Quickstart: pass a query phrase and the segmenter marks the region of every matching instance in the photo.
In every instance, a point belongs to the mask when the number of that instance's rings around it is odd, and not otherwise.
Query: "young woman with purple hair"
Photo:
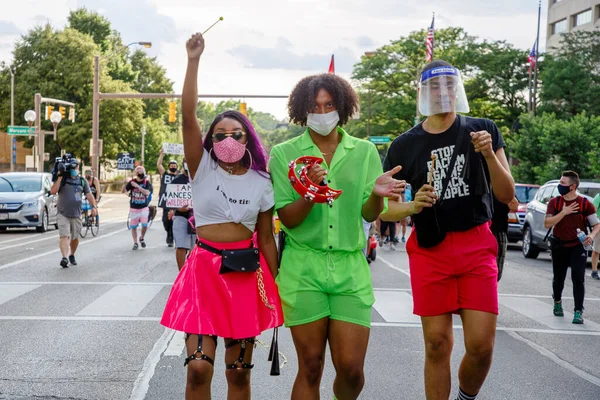
[[[197,76],[200,57],[204,49],[204,38],[197,32],[186,43],[188,59],[182,102],[184,151],[188,166],[194,204],[194,215],[198,241],[174,283],[161,322],[165,326],[186,333],[187,371],[186,399],[210,399],[213,369],[218,336],[225,339],[225,359],[229,398],[250,398],[250,376],[253,345],[256,336],[265,330],[280,326],[283,322],[280,300],[274,279],[278,270],[277,252],[272,232],[272,219],[274,203],[273,188],[267,168],[266,153],[250,121],[238,111],[227,111],[217,116],[211,125],[204,140],[196,115],[197,99]],[[257,241],[252,240],[255,230]]]

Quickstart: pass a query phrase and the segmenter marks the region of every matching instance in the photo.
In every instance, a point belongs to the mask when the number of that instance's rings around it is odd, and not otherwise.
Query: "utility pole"
[[[141,165],[144,166],[145,166],[145,142],[146,128],[144,125],[142,128],[142,138],[141,157]]]
[[[12,172],[14,172],[15,165],[16,147],[16,138],[14,135],[11,137],[10,170]],[[10,67],[9,69],[11,76],[11,126],[14,126],[14,73]]]
[[[538,18],[537,35],[535,47],[536,47],[535,58],[535,65],[533,91],[533,95],[532,112],[534,117],[536,116],[537,108],[537,97],[538,77],[538,73],[539,67],[538,69],[539,46],[540,26],[541,14],[541,0],[540,0],[538,10]]]
[[[35,128],[36,142],[37,156],[37,160],[35,160],[36,153],[34,155],[34,163],[37,162],[37,172],[43,172],[44,153],[45,135],[41,129],[41,94],[36,92],[34,99],[34,110],[36,114]]]
[[[99,102],[100,98],[99,87],[99,55],[94,56],[94,66],[92,110],[92,170],[97,171],[97,178],[100,179],[99,158]]]

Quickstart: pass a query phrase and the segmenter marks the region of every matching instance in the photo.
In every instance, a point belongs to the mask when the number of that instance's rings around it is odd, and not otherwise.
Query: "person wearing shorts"
[[[466,351],[459,370],[459,387],[457,399],[476,399],[491,366],[495,337],[498,308],[497,278],[498,274],[496,259],[498,249],[496,240],[490,229],[492,214],[493,193],[500,202],[507,204],[515,197],[514,183],[504,151],[505,143],[496,125],[490,120],[460,116],[457,112],[468,113],[469,109],[459,70],[439,59],[424,66],[419,85],[419,110],[427,119],[393,141],[384,162],[384,171],[403,166],[403,169],[393,177],[406,180],[413,188],[414,200],[405,203],[390,202],[388,212],[381,218],[393,222],[411,215],[415,230],[409,237],[406,247],[410,266],[414,313],[421,317],[425,344],[425,396],[428,400],[449,399],[451,389],[450,362],[453,344],[452,313],[460,314],[463,325]]]
[[[79,175],[79,163],[74,159],[73,165],[67,172],[63,166],[59,168],[59,175],[51,189],[51,194],[58,194],[57,212],[58,210],[57,223],[59,231],[59,244],[62,257],[60,263],[61,267],[66,268],[70,265],[77,265],[75,257],[75,253],[79,243],[79,235],[82,228],[82,222],[81,217],[83,196],[85,196],[91,209],[91,216],[97,215],[97,206],[94,197],[86,180]]]
[[[291,121],[307,128],[303,134],[273,148],[269,165],[275,192],[275,208],[286,236],[277,282],[283,307],[285,326],[290,327],[298,358],[299,368],[291,396],[292,399],[319,399],[320,384],[327,343],[329,343],[333,363],[337,373],[333,390],[335,396],[340,399],[357,399],[364,385],[364,363],[370,331],[371,313],[374,297],[369,266],[363,253],[367,241],[362,221],[373,222],[385,208],[385,197],[397,198],[403,185],[391,178],[392,172],[384,175],[376,147],[370,142],[352,137],[341,128],[357,110],[359,99],[349,83],[337,75],[323,74],[307,77],[300,81],[292,92],[288,106]],[[311,182],[322,182],[326,179],[331,188],[343,190],[342,195],[331,204],[316,204],[299,195],[293,188],[288,177],[289,163],[302,156],[313,156],[325,159],[323,165],[312,165],[306,173]]]
[[[148,206],[153,189],[152,185],[146,177],[144,166],[138,166],[135,170],[136,177],[128,182],[122,189],[123,193],[129,193],[130,199],[129,222],[129,228],[131,231],[134,244],[132,250],[138,250],[139,247],[138,242],[137,228],[141,223],[141,233],[139,240],[141,247],[145,248],[146,244],[144,240],[148,225],[150,211]]]

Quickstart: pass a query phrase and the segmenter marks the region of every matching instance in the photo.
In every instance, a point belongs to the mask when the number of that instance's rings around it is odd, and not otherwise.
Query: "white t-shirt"
[[[270,179],[254,170],[250,169],[243,175],[232,175],[224,170],[211,158],[209,154],[205,151],[191,184],[194,207],[194,214],[196,227],[231,222],[242,224],[251,231],[254,232],[259,212],[266,212],[275,205],[273,187]]]

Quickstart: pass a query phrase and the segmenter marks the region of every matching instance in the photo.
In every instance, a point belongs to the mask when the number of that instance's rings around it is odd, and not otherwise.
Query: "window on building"
[[[575,14],[574,22],[574,26],[578,26],[586,24],[592,22],[593,14],[592,10],[590,9],[585,11],[584,11],[576,15]]]
[[[555,22],[552,26],[552,34],[559,34],[567,31],[568,25],[567,20],[566,19],[559,21]]]

